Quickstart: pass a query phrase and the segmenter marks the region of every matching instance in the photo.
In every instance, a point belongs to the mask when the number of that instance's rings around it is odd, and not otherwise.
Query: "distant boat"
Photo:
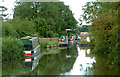
[[[64,42],[65,41],[65,37],[63,36],[61,36],[59,40],[60,42]]]
[[[73,41],[73,36],[70,36],[69,41]]]

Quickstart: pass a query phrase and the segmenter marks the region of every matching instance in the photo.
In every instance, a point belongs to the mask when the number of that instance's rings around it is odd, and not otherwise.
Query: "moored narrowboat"
[[[38,37],[34,37],[26,36],[28,37],[23,37],[19,40],[24,44],[24,51],[25,55],[24,53],[25,57],[25,62],[29,62],[35,59],[34,58],[34,57],[39,56],[40,56],[40,46]]]

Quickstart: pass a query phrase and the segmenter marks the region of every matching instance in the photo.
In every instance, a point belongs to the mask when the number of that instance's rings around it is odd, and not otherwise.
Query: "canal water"
[[[73,42],[69,42],[69,46],[68,47],[58,48],[55,50],[53,47],[54,52],[56,52],[57,53],[53,53],[47,54],[48,49],[41,50],[41,52],[46,52],[46,54],[45,54],[37,59],[37,60],[30,62],[25,62],[25,60],[23,60],[19,61],[19,60],[7,62],[2,62],[2,75],[118,75],[118,73],[119,67],[116,65],[108,65],[104,62],[106,62],[106,59],[91,55],[91,49],[87,47],[81,47]]]

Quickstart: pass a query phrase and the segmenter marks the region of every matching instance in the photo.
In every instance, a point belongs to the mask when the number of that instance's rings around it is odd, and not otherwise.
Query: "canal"
[[[2,75],[118,75],[119,66],[115,65],[108,65],[104,62],[106,62],[106,59],[101,57],[98,57],[94,55],[91,55],[91,49],[88,47],[81,47],[75,43],[75,41],[71,42],[69,42],[69,46],[68,47],[64,47],[55,49],[53,47],[54,52],[58,52],[57,53],[53,53],[47,54],[47,53],[39,57],[34,61],[30,62],[25,62],[25,60],[17,61],[19,60],[7,62],[2,62]],[[51,49],[44,49],[40,51],[42,52],[46,52]]]

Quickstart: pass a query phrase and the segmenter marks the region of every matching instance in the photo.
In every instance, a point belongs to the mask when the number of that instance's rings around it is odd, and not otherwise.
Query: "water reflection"
[[[96,63],[93,64],[93,68],[89,69],[94,72],[92,73],[95,75],[119,75],[119,65],[114,65],[106,64],[107,62],[107,58],[102,57],[98,56],[96,56]]]
[[[40,58],[35,57],[37,58],[32,61],[26,62],[23,60],[16,61],[18,60],[10,61],[6,62],[8,61],[5,62],[2,62],[2,75],[28,75],[30,71],[35,70],[33,69],[37,66],[39,59]]]
[[[70,49],[73,45],[73,41],[69,41],[69,47]]]
[[[2,63],[2,75],[21,75],[24,70],[24,60],[20,61],[14,60],[15,61],[3,62]]]
[[[39,44],[36,48],[35,47],[33,51],[24,51],[25,53],[25,65],[23,73],[22,71],[23,74],[27,74],[29,72],[34,70],[34,69],[38,64],[40,57],[41,53],[40,55],[40,46]]]
[[[34,70],[34,69],[38,64],[40,57],[40,55],[39,55],[35,57],[34,56],[34,60],[25,62],[24,66],[25,64],[24,68],[24,71],[21,73],[25,74],[29,73],[29,72]]]
[[[39,75],[61,75],[59,74],[67,72],[71,70],[75,61],[76,57],[73,56],[77,56],[77,53],[75,47],[74,46],[70,48],[73,48],[71,49],[61,49],[59,53],[55,54],[47,54],[43,56],[40,60],[38,65],[35,69],[35,70],[32,71],[31,74],[36,75],[36,74]],[[72,57],[68,58],[65,56],[68,55]]]
[[[34,60],[28,62],[22,61],[18,61],[2,62],[2,74],[5,75],[118,75],[119,73],[119,66],[115,65],[107,65],[106,63],[106,59],[102,57],[95,56],[94,58],[93,54],[91,58],[90,56],[91,52],[89,48],[84,48],[78,47],[80,46],[73,43],[75,42],[71,43],[69,42],[70,45],[68,47],[64,48],[57,48],[45,49],[41,49],[41,52],[45,52],[48,53],[41,57],[40,56],[34,57]],[[50,52],[54,52],[56,51],[60,53],[51,54],[47,54]],[[59,50],[56,50],[57,49]]]
[[[33,70],[34,70],[34,69],[37,65],[39,61],[40,57],[40,45],[38,46],[33,50],[34,51],[32,54],[32,51],[23,51],[25,52],[25,60],[18,60],[8,61],[2,62],[2,75],[23,75],[27,74],[27,76],[29,72]]]
[[[92,75],[93,74],[92,71],[91,71],[88,69],[93,67],[92,64],[96,62],[95,59],[95,57],[91,58],[92,57],[88,57],[89,52],[90,54],[90,49],[84,48],[86,49],[82,49],[78,47],[80,46],[78,44],[77,47],[78,55],[72,68],[69,72],[61,73],[61,75]]]

